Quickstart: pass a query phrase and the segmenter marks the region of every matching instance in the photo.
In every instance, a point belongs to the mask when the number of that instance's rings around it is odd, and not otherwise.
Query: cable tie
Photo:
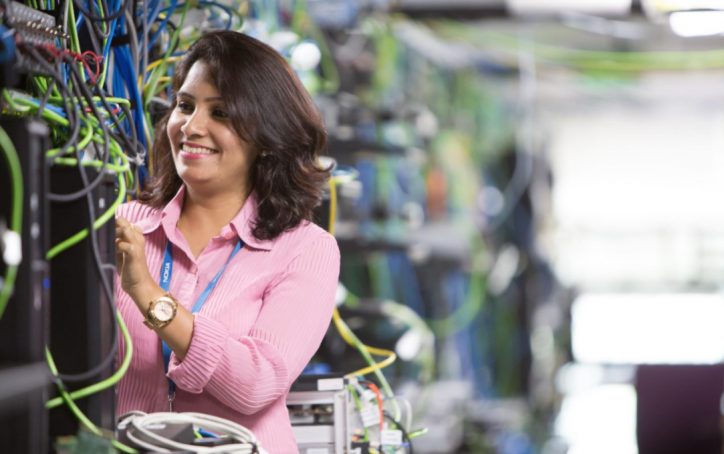
[[[123,46],[124,45],[130,44],[130,34],[126,33],[127,34],[114,36],[114,37],[111,42],[111,47]]]

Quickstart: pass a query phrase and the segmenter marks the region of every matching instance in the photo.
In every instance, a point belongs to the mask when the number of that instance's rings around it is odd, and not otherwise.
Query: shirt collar
[[[262,250],[271,250],[275,242],[274,240],[260,240],[255,237],[252,232],[258,212],[256,195],[253,191],[247,198],[242,208],[226,227],[222,228],[221,235],[227,237],[232,235],[239,237],[246,246]],[[155,211],[154,214],[135,224],[146,234],[153,232],[163,224],[168,237],[172,236],[181,213],[185,194],[185,186],[181,185],[175,196],[160,210]]]
[[[253,229],[258,213],[258,205],[255,192],[251,192],[247,198],[242,208],[236,216],[231,220],[230,225],[237,235],[241,238],[245,245],[256,249],[267,250],[271,250],[275,243],[275,239],[267,240],[260,240],[253,236]]]

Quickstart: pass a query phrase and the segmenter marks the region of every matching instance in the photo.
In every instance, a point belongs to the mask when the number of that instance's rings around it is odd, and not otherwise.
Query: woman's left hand
[[[152,278],[148,269],[145,253],[145,241],[143,233],[139,229],[124,218],[116,218],[116,264],[121,280],[121,286],[126,293],[138,302],[139,298],[147,293],[148,289],[153,287],[155,283]]]

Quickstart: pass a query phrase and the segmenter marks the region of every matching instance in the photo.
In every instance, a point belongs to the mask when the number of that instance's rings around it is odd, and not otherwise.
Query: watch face
[[[154,305],[153,311],[154,317],[158,320],[162,322],[167,321],[171,319],[173,315],[173,308],[172,304],[167,301],[161,300]]]

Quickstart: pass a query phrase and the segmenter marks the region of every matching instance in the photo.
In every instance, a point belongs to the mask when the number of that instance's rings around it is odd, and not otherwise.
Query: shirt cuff
[[[169,362],[167,377],[175,382],[180,389],[195,394],[201,393],[215,372],[223,354],[224,345],[229,334],[227,328],[221,323],[198,314],[194,314],[193,335],[186,355],[181,362],[173,352]]]

